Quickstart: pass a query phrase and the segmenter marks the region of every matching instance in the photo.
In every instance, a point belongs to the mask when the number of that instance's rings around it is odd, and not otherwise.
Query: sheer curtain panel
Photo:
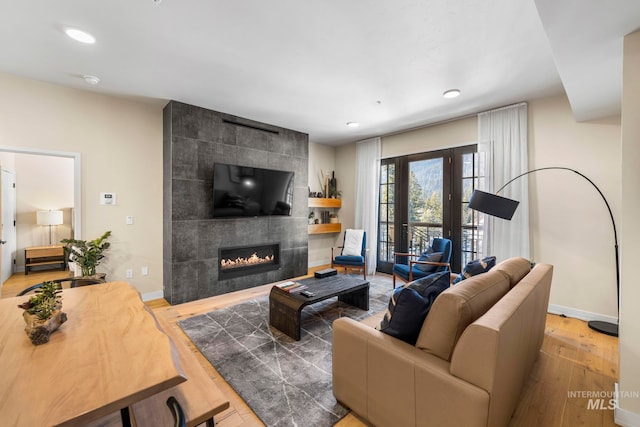
[[[479,189],[493,194],[505,183],[528,170],[527,139],[527,103],[523,103],[478,114],[478,151],[484,159],[484,179],[480,178]],[[503,260],[512,256],[520,256],[530,259],[529,227],[528,178],[525,176],[515,181],[502,190],[499,195],[517,200],[521,203],[511,221],[509,221],[481,214],[480,225],[484,237],[482,251],[483,256],[495,255],[498,260]]]
[[[381,139],[376,137],[356,143],[356,170],[355,203],[355,229],[365,229],[367,236],[367,248],[369,249],[367,255],[367,274],[374,274],[376,269],[377,260],[376,249],[378,237],[377,238],[378,222],[378,194],[380,167]]]

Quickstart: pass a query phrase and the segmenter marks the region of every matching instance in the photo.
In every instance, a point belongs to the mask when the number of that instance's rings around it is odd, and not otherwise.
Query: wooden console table
[[[69,318],[51,337],[49,343],[33,346],[24,331],[22,311],[16,305],[27,300],[28,296],[0,299],[0,335],[2,343],[0,354],[0,419],[4,425],[19,426],[82,426],[186,381],[173,343],[165,333],[161,331],[152,313],[143,303],[137,290],[124,281],[62,290],[63,310]]]
[[[27,247],[25,250],[25,275],[28,275],[31,268],[39,266],[59,266],[61,270],[65,270],[66,264],[64,249],[63,245],[54,245],[50,246],[39,246]]]

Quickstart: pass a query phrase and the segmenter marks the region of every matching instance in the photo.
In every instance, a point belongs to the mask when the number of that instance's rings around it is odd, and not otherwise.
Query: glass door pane
[[[379,202],[379,219],[378,242],[378,270],[390,272],[394,261],[395,243],[395,193],[396,171],[394,162],[382,162],[380,173]]]
[[[444,157],[409,161],[408,168],[408,251],[415,254],[419,254],[427,248],[434,237],[441,237],[443,233],[443,220],[444,216],[443,203],[443,190],[444,182],[443,175]]]
[[[469,200],[474,189],[478,187],[479,176],[478,163],[478,152],[470,152],[462,154],[461,199],[460,197],[461,219],[461,266],[465,266],[470,261],[478,258],[479,248],[481,244],[481,236],[479,232],[478,224],[479,214],[468,207]]]

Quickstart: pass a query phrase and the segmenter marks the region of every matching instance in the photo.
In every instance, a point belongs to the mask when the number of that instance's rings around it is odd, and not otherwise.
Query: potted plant
[[[83,277],[96,276],[96,268],[104,257],[104,252],[110,247],[110,243],[106,240],[111,236],[111,231],[106,231],[103,235],[98,238],[89,241],[72,239],[64,239],[60,242],[65,244],[65,250],[67,253],[70,261],[77,263],[80,267],[81,271]]]
[[[53,282],[44,282],[42,286],[35,291],[36,294],[27,301],[17,306],[24,310],[23,315],[26,324],[25,330],[33,345],[39,345],[48,342],[51,334],[63,323],[67,320],[67,315],[61,311],[62,306],[61,295],[61,284]]]

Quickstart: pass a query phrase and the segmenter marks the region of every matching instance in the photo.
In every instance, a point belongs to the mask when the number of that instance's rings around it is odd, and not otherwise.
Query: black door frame
[[[477,152],[477,144],[402,156],[382,160],[380,165],[391,164],[395,164],[394,191],[394,252],[406,252],[409,247],[408,232],[409,163],[415,161],[439,158],[443,158],[443,216],[442,233],[443,237],[451,239],[453,245],[451,264],[452,271],[461,271],[462,219],[462,162],[462,155]],[[377,271],[391,273],[394,261],[377,260]],[[381,248],[377,247],[376,256],[379,258]],[[378,209],[381,207],[379,200]],[[379,246],[379,238],[376,246]]]

